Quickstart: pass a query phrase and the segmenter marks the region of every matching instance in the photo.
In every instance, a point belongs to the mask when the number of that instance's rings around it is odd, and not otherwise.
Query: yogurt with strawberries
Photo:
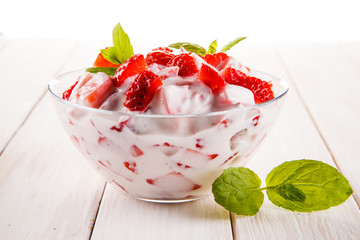
[[[210,193],[212,183],[228,166],[243,165],[264,138],[277,115],[281,104],[280,98],[287,92],[286,84],[281,80],[273,76],[246,68],[233,58],[222,52],[201,56],[183,49],[177,52],[169,48],[156,48],[146,55],[136,54],[127,59],[124,63],[103,68],[104,59],[97,59],[94,64],[98,72],[73,72],[60,76],[48,85],[56,100],[55,106],[64,126],[75,145],[92,165],[110,182],[123,191],[134,197],[150,201],[172,202],[177,201],[188,201],[205,196]],[[110,75],[108,69],[113,71]]]

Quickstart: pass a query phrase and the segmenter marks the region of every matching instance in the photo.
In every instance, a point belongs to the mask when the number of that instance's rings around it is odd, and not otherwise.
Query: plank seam
[[[90,233],[89,240],[91,240],[92,236],[96,223],[96,222],[98,215],[101,205],[106,188],[107,184],[107,183],[105,180],[105,182],[102,193],[97,209],[95,214],[93,224],[92,224]]]
[[[236,223],[234,217],[233,219],[233,214],[230,212],[229,211],[230,224],[232,236],[232,239],[235,240],[236,232]]]
[[[329,145],[321,131],[318,124],[317,123],[310,110],[306,104],[297,86],[295,81],[280,52],[277,46],[274,46],[275,53],[276,53],[279,58],[280,62],[284,68],[287,75],[288,75],[289,79],[292,83],[295,91],[299,97],[302,104],[315,127],[326,148],[330,154],[333,161],[337,169],[341,172],[342,172],[340,167],[336,160],[336,159]],[[358,201],[352,194],[352,196],[359,209],[360,207],[360,200]]]

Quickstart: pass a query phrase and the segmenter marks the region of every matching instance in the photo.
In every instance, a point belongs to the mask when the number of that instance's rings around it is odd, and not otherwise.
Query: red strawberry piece
[[[104,58],[101,52],[100,52],[97,57],[93,65],[95,67],[119,67],[120,65],[121,64],[116,64],[112,63]]]
[[[156,63],[162,65],[167,65],[170,60],[175,56],[172,52],[172,50],[168,48],[164,48],[160,47],[153,50],[149,53],[147,54],[146,59],[146,63],[149,65],[153,63]]]
[[[137,147],[136,145],[132,145],[130,152],[133,157],[137,157],[142,155],[144,154],[142,150]]]
[[[223,78],[222,78],[217,70],[209,66],[210,65],[203,64],[201,67],[199,75],[199,79],[206,85],[210,88],[213,93],[218,93],[223,90],[226,84]]]
[[[152,50],[153,51],[159,51],[171,53],[173,52],[173,50],[167,47],[159,47]]]
[[[222,52],[218,52],[220,53],[208,54],[206,54],[203,58],[207,63],[215,67],[215,68],[220,67],[221,67],[221,63],[222,63],[229,58],[227,54]]]
[[[75,82],[75,83],[66,90],[63,92],[62,97],[64,100],[69,100],[69,98],[75,86],[77,85],[78,81]]]
[[[162,82],[159,76],[148,70],[145,70],[139,74],[133,82],[130,87],[126,93],[126,98],[124,104],[125,107],[132,111],[142,111],[146,109],[152,100],[155,93],[162,85]]]
[[[96,74],[88,81],[76,92],[75,97],[78,101],[80,101],[85,105],[90,107],[97,108],[104,102],[104,100],[116,91],[116,88],[111,78],[109,77],[104,73],[100,72]]]
[[[122,132],[122,131],[126,124],[129,120],[130,119],[125,119],[127,120],[121,121],[117,126],[113,126],[109,129],[117,131],[118,132]]]
[[[198,71],[194,58],[188,53],[183,53],[176,56],[169,61],[167,65],[168,67],[177,66],[179,67],[179,76],[191,76],[197,73]]]
[[[117,87],[120,87],[125,80],[129,77],[138,74],[143,71],[146,67],[146,64],[144,56],[140,54],[136,54],[130,58],[125,61],[116,71],[114,75],[114,79]]]
[[[124,165],[126,168],[134,173],[137,173],[136,164],[136,162],[124,162]]]
[[[221,72],[221,74],[224,78],[227,83],[235,85],[240,85],[240,82],[245,81],[245,80],[248,76],[242,72],[232,67],[229,67],[227,68]]]
[[[186,152],[191,155],[188,155],[189,159],[198,159],[198,160],[202,159],[211,160],[215,159],[218,155],[219,154],[206,154],[199,151],[192,149],[188,148],[187,147]]]
[[[268,101],[269,100],[274,98],[274,94],[272,90],[272,85],[267,82],[255,77],[248,76],[239,70],[230,67],[224,70],[223,74],[226,82],[230,84],[238,85],[246,88],[252,91],[254,95],[255,102],[256,104]]]

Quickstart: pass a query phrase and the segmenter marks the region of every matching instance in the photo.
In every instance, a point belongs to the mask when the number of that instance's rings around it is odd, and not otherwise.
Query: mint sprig
[[[259,210],[263,202],[264,194],[261,192],[265,189],[269,199],[275,205],[292,211],[305,212],[324,210],[342,203],[353,193],[353,191],[347,179],[335,168],[320,161],[304,159],[286,162],[273,169],[268,175],[266,179],[266,187],[261,188],[261,182],[259,178],[255,173],[248,169],[243,167],[235,168],[230,168],[224,171],[222,175],[215,180],[212,186],[212,191],[216,202],[228,210],[240,215],[255,215]]]
[[[221,52],[225,52],[229,50],[234,46],[236,45],[241,41],[247,38],[245,37],[241,37],[239,38],[238,38],[226,44],[221,50]]]
[[[217,42],[217,40],[215,40],[209,45],[207,53],[211,54],[216,53],[218,45]]]
[[[91,68],[87,68],[86,71],[92,73],[104,72],[105,73],[109,76],[113,76],[115,73],[117,69],[116,67],[93,67]]]
[[[207,51],[204,47],[194,43],[184,42],[179,42],[172,44],[171,44],[167,47],[169,47],[177,49],[184,48],[186,51],[195,53],[200,56],[203,56],[207,54],[213,54],[217,52],[217,46],[218,48],[217,40],[214,40],[209,46]],[[221,52],[225,52],[229,50],[241,41],[247,38],[245,37],[240,37],[226,44],[221,50]]]
[[[101,52],[104,58],[112,63],[117,64],[121,64],[134,55],[133,47],[132,46],[130,40],[128,36],[124,31],[120,24],[119,22],[114,28],[112,33],[113,45],[115,45],[106,49],[102,49]]]
[[[199,55],[199,56],[203,56],[207,53],[206,49],[201,46],[197,44],[186,42],[177,42],[179,43],[175,43],[168,46],[169,47],[177,49],[184,48],[186,51],[193,52]]]

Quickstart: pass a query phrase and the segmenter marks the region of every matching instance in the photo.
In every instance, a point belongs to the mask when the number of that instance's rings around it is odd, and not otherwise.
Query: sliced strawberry
[[[232,67],[229,67],[227,68],[221,72],[221,74],[224,78],[227,83],[235,85],[240,85],[241,82],[245,81],[245,80],[248,76],[244,73],[239,70],[236,69]]]
[[[156,63],[162,65],[167,65],[170,60],[175,56],[172,52],[172,50],[168,48],[164,48],[160,47],[155,49],[154,49],[149,53],[147,54],[146,59],[146,63],[149,65],[153,63]]]
[[[162,86],[162,82],[159,76],[148,70],[145,70],[139,74],[131,85],[126,94],[126,98],[124,104],[125,107],[132,111],[142,111],[146,109],[150,103],[156,91]]]
[[[226,84],[224,80],[220,75],[218,71],[209,66],[210,65],[203,64],[201,67],[199,75],[199,79],[206,85],[210,88],[213,93],[217,93],[223,90]]]
[[[64,100],[69,100],[69,98],[75,86],[77,85],[78,81],[75,82],[75,83],[66,90],[63,92],[62,97]]]
[[[183,53],[176,56],[169,61],[167,65],[168,67],[177,66],[179,67],[179,76],[191,76],[197,73],[198,71],[196,64],[193,57],[188,53]]]
[[[105,73],[100,72],[96,74],[77,91],[75,95],[75,101],[83,104],[90,107],[97,108],[104,102],[104,100],[116,91],[116,88],[112,79]]]
[[[138,157],[144,154],[142,150],[135,145],[132,145],[130,152],[133,157]]]
[[[124,162],[124,166],[129,170],[132,171],[132,172],[137,174],[136,163],[137,162]]]
[[[114,75],[114,79],[117,87],[120,87],[125,80],[129,77],[138,74],[143,71],[146,67],[147,66],[145,60],[144,56],[140,54],[136,54],[124,62],[116,71]]]
[[[220,52],[218,53],[210,54],[206,54],[203,58],[205,61],[216,68],[220,68],[223,62],[229,58],[229,57],[226,53]]]
[[[223,73],[225,77],[224,77],[226,82],[230,84],[232,84],[244,87],[252,91],[254,95],[254,99],[256,104],[268,101],[269,100],[274,98],[274,94],[272,90],[272,85],[267,82],[255,77],[248,76],[239,70],[230,67],[230,68],[225,69]]]
[[[120,65],[121,64],[116,64],[112,63],[104,58],[101,52],[100,52],[97,57],[93,65],[95,67],[119,67]]]

